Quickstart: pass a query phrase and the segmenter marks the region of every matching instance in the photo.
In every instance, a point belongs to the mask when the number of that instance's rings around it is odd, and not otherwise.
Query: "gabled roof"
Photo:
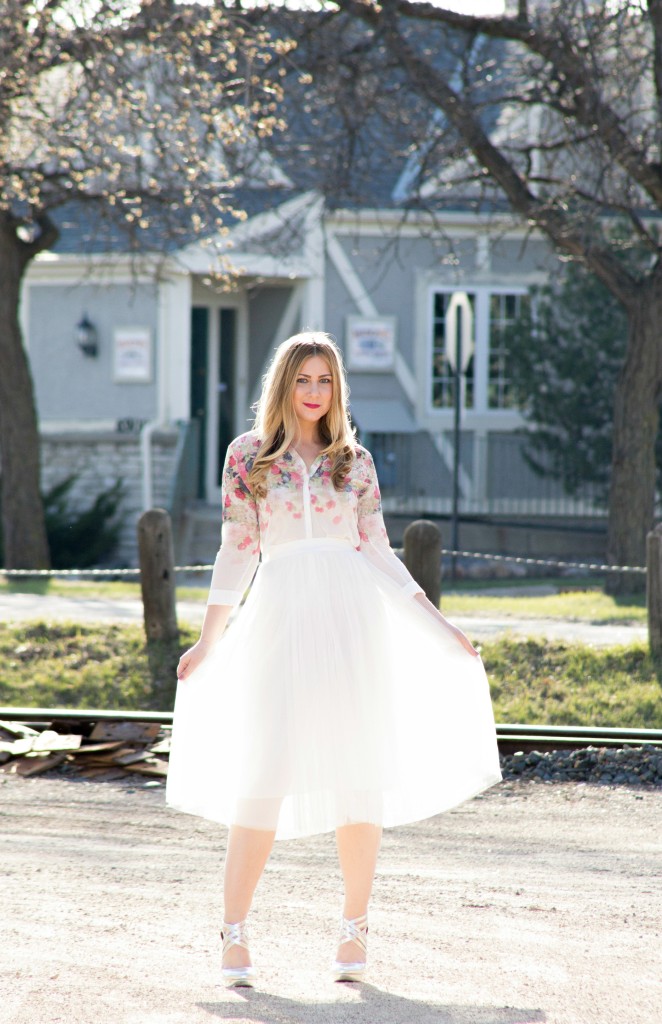
[[[431,179],[440,144],[447,142],[448,128],[442,116],[425,110],[415,95],[406,88],[402,71],[382,55],[383,67],[361,67],[361,48],[365,41],[365,29],[352,18],[335,17],[332,21],[320,13],[280,9],[261,13],[271,21],[271,32],[283,38],[295,34],[300,44],[289,59],[283,108],[286,127],[242,154],[236,154],[239,185],[232,194],[232,204],[250,218],[278,208],[300,194],[314,192],[324,196],[327,208],[395,210],[420,206],[425,201],[425,181]],[[124,228],[108,216],[101,203],[90,205],[80,202],[62,208],[55,218],[61,233],[55,253],[117,253],[144,250],[172,253],[193,245],[199,236],[192,227],[193,209],[159,205],[145,212],[149,227],[140,231]],[[457,72],[461,37],[444,27],[413,26],[412,34],[425,32],[426,46],[434,51],[435,63],[451,77]],[[433,198],[436,209],[475,209],[480,199],[473,188],[459,186]],[[482,40],[480,46],[492,48],[495,67],[503,44]],[[485,117],[493,123],[498,113],[486,106]],[[210,224],[210,235],[216,234],[217,224]],[[495,195],[490,202],[502,205]],[[229,216],[228,227],[236,223]]]

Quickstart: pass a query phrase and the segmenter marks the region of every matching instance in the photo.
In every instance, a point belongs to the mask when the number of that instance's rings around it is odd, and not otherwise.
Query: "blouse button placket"
[[[302,495],[305,537],[308,539],[313,537],[311,511],[310,488],[310,480],[319,457],[315,459],[309,470],[301,455],[297,452],[295,453],[303,468],[302,478],[303,482],[302,487]]]
[[[305,530],[306,538],[312,538],[312,533],[311,503],[310,501],[310,482],[308,472],[306,471],[303,476],[303,506]]]

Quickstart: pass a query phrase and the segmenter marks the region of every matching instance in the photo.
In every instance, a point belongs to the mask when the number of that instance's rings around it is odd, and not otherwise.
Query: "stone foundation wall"
[[[142,511],[142,465],[139,435],[116,433],[65,433],[42,435],[42,490],[46,491],[69,476],[76,475],[76,480],[68,496],[69,505],[79,512],[91,506],[98,495],[109,488],[119,479],[123,480],[125,493],[120,511],[121,529],[118,545],[105,562],[112,567],[130,567],[138,565],[137,523]],[[168,507],[176,465],[178,433],[175,429],[156,432],[151,439],[152,457],[153,507]]]

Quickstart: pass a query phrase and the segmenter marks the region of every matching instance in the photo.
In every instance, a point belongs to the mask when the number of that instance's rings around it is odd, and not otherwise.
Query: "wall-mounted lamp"
[[[98,337],[96,328],[90,321],[85,313],[76,327],[76,341],[79,347],[84,354],[89,357],[96,357],[98,354]]]

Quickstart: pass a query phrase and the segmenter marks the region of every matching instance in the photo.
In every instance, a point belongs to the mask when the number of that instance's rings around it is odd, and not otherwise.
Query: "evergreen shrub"
[[[96,565],[112,552],[118,540],[120,525],[117,519],[117,513],[125,492],[123,481],[119,480],[98,495],[86,510],[71,510],[69,503],[70,493],[78,478],[75,473],[55,485],[43,494],[46,529],[53,569],[86,568]],[[0,522],[0,566],[3,563],[2,531]]]

